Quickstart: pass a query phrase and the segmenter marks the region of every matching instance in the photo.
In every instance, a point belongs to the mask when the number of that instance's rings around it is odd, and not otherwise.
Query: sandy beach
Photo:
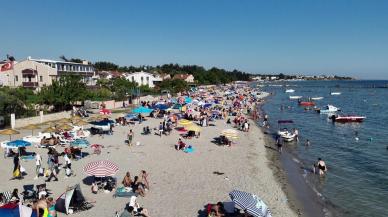
[[[223,129],[233,128],[223,120],[217,120],[210,126],[203,128],[200,138],[186,139],[186,143],[195,147],[194,153],[186,153],[173,149],[179,137],[178,132],[174,130],[169,136],[145,135],[139,134],[144,126],[157,127],[161,119],[148,118],[144,123],[127,126],[118,126],[114,128],[114,135],[94,136],[88,138],[91,144],[104,144],[101,155],[93,155],[91,148],[84,149],[89,155],[78,161],[73,161],[72,167],[75,172],[75,176],[65,179],[64,170],[60,171],[58,183],[52,181],[46,184],[54,199],[64,192],[66,187],[79,183],[86,198],[91,201],[96,201],[93,209],[72,215],[83,216],[114,216],[116,211],[121,212],[126,203],[128,203],[128,198],[113,198],[113,193],[105,193],[91,194],[90,185],[83,183],[86,176],[82,169],[86,163],[101,159],[108,159],[116,163],[120,169],[116,176],[119,184],[127,171],[131,173],[132,177],[139,174],[141,170],[145,170],[149,173],[150,189],[144,198],[139,197],[138,202],[147,209],[151,217],[181,217],[202,216],[206,204],[221,201],[230,201],[228,194],[232,190],[236,189],[254,193],[263,199],[270,208],[273,216],[297,216],[287,202],[286,195],[271,169],[272,163],[267,157],[267,151],[265,147],[264,134],[252,121],[250,132],[239,132],[239,138],[232,147],[219,146],[211,142],[213,138],[219,136]],[[0,180],[1,182],[0,192],[11,191],[15,188],[22,190],[24,184],[44,184],[44,177],[34,180],[35,160],[23,161],[21,163],[28,173],[23,180],[10,180],[12,173],[12,158],[1,159]],[[134,143],[140,142],[139,146],[129,147],[123,143],[130,128],[134,130]],[[30,147],[26,150],[40,153],[43,158],[43,166],[46,167],[47,155],[47,149],[41,149]],[[22,134],[13,136],[13,139],[20,138],[32,132],[21,130]],[[9,139],[5,136],[1,136],[0,141]],[[60,153],[64,148],[57,148]],[[64,163],[63,157],[59,162]],[[59,216],[66,215],[59,212]]]

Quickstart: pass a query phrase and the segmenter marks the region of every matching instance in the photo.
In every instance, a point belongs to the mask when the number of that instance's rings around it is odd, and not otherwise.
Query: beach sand
[[[132,178],[144,169],[149,173],[150,189],[144,198],[139,197],[138,202],[147,209],[151,217],[184,217],[203,216],[206,204],[221,201],[230,201],[228,193],[234,189],[241,190],[254,193],[263,199],[270,208],[273,216],[286,217],[298,216],[295,212],[291,209],[286,196],[272,169],[274,165],[268,158],[265,146],[264,135],[258,127],[252,122],[250,132],[239,132],[239,138],[232,147],[221,147],[211,142],[213,138],[219,136],[222,130],[232,128],[221,119],[212,123],[216,126],[203,127],[200,138],[185,140],[186,143],[195,147],[195,152],[189,154],[173,149],[180,135],[174,130],[170,136],[144,135],[139,134],[144,126],[157,127],[161,119],[149,119],[145,123],[129,126],[115,126],[113,136],[93,136],[88,138],[91,144],[97,143],[105,146],[101,155],[93,155],[91,148],[84,149],[89,155],[80,160],[72,162],[72,167],[75,172],[76,176],[65,179],[64,170],[60,172],[58,182],[49,182],[47,185],[55,199],[63,193],[66,187],[79,183],[84,194],[88,200],[97,201],[92,209],[73,215],[80,216],[114,216],[116,211],[121,212],[129,198],[113,198],[113,193],[104,193],[92,194],[89,186],[82,181],[87,177],[83,172],[82,168],[86,163],[101,159],[108,159],[116,163],[120,169],[116,176],[120,184],[125,172],[130,171]],[[21,161],[29,174],[22,180],[10,180],[12,173],[12,158],[1,159],[0,175],[0,192],[8,191],[18,187],[21,192],[23,184],[39,184],[44,183],[44,177],[34,181],[35,161]],[[140,146],[129,147],[123,143],[130,128],[134,130],[134,143],[140,142]],[[41,153],[43,160],[43,166],[46,167],[47,155],[47,149],[39,149],[30,146],[27,150]],[[12,138],[19,138],[30,133],[30,131],[22,131],[22,135],[17,135]],[[7,136],[1,136],[0,141],[7,140]],[[63,157],[59,162],[64,163]],[[61,152],[64,148],[57,148]],[[66,216],[60,212],[59,216]]]

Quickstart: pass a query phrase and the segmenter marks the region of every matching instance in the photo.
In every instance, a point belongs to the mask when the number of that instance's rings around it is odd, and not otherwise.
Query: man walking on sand
[[[33,179],[38,179],[40,172],[42,159],[39,153],[35,155],[36,165],[36,177]]]

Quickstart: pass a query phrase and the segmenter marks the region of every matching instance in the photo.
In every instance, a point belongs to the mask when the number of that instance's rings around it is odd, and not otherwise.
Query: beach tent
[[[83,195],[79,184],[76,184],[76,185],[67,189],[57,200],[55,206],[56,211],[68,214],[72,213],[71,209],[76,209],[82,206],[85,201],[86,201],[84,196]]]
[[[4,205],[6,206],[0,208],[0,216],[3,217],[36,217],[36,213],[29,207],[23,205],[19,205],[15,204],[13,206],[8,205]]]

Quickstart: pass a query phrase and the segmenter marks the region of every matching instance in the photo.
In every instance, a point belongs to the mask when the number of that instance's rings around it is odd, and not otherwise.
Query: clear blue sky
[[[360,78],[369,78],[388,79],[388,1],[384,0],[235,0],[164,0],[104,1],[42,0],[28,1],[14,0],[10,1],[0,0],[1,6],[0,55],[1,59],[8,53],[13,55],[18,59],[23,59],[29,56],[36,58],[51,58],[56,59],[63,54],[68,57],[87,59],[92,61],[103,60],[111,61],[121,65],[153,65],[167,63],[196,64],[208,67],[214,66],[230,69],[235,68],[254,73],[272,72],[318,74],[324,73],[356,76]]]

